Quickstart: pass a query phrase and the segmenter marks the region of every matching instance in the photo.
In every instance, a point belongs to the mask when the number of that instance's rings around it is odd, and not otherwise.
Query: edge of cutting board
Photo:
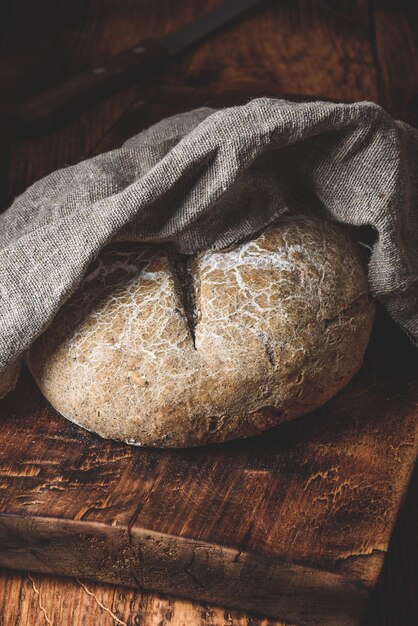
[[[369,595],[369,590],[366,585],[342,575],[218,545],[139,528],[127,528],[84,521],[65,520],[53,518],[0,514],[0,567],[86,578],[210,602],[288,620],[301,626],[350,626],[359,622]]]

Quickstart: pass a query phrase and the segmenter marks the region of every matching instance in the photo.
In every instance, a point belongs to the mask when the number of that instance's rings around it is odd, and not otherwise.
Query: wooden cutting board
[[[171,450],[144,449],[106,441],[75,426],[55,412],[43,398],[25,371],[16,390],[0,403],[0,566],[96,579],[193,598],[273,616],[300,625],[342,626],[360,623],[369,593],[376,582],[417,453],[418,425],[418,353],[406,337],[380,310],[363,368],[350,385],[323,408],[252,439],[199,449]]]

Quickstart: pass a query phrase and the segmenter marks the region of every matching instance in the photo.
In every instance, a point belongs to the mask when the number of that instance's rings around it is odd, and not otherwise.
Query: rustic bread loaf
[[[375,315],[360,250],[345,229],[336,224],[303,217],[277,224],[253,239],[224,251],[209,251],[189,260],[166,249],[142,244],[112,244],[101,253],[80,287],[29,351],[27,362],[42,392],[55,408],[67,418],[105,437],[147,446],[178,447],[198,445],[252,435],[318,407],[343,387],[360,367]]]

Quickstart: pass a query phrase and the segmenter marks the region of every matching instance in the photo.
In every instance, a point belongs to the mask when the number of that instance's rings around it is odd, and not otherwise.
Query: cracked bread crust
[[[208,251],[192,259],[175,260],[164,247],[136,244],[111,244],[99,255],[79,289],[61,309],[51,326],[37,340],[26,357],[30,369],[46,399],[64,416],[99,435],[137,445],[168,447],[194,446],[249,436],[319,407],[343,387],[360,368],[374,318],[374,305],[369,296],[366,274],[359,249],[348,232],[337,224],[306,218],[297,218],[272,226],[256,238],[223,251]]]

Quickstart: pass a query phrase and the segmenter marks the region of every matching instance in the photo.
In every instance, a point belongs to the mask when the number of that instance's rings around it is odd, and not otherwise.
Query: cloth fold
[[[210,247],[221,249],[260,230],[285,213],[304,210],[316,212],[349,225],[374,227],[377,235],[368,267],[371,292],[414,340],[418,342],[418,130],[391,118],[381,107],[372,103],[337,104],[326,102],[295,103],[280,99],[261,98],[240,106],[218,110],[203,108],[168,118],[130,139],[122,147],[55,172],[31,186],[0,217],[0,398],[13,388],[23,353],[47,326],[68,297],[75,291],[93,258],[109,241],[130,239],[149,242],[169,242],[180,252],[191,254]]]

